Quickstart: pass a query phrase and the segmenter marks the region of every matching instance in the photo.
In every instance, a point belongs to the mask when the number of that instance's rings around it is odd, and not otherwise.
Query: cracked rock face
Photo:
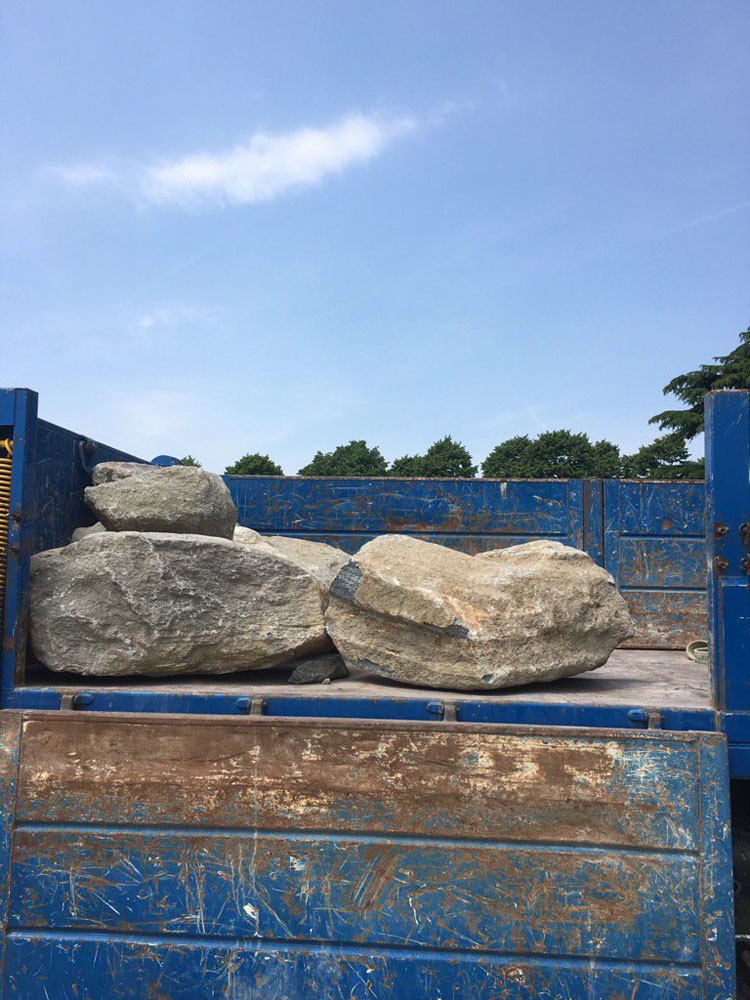
[[[242,545],[219,538],[197,535],[108,531],[91,534],[75,544],[33,555],[31,562],[30,601],[31,642],[36,657],[52,670],[102,676],[136,674],[159,676],[187,673],[216,674],[269,667],[332,650],[324,625],[325,598],[317,579],[271,547]]]
[[[135,463],[103,463],[94,468],[92,478],[95,484],[84,491],[85,501],[108,531],[169,532],[208,535],[232,539],[238,513],[228,490],[220,476],[195,467],[179,466],[166,467],[142,466]]]
[[[327,591],[337,574],[349,560],[349,555],[341,550],[327,544],[285,536],[265,536],[251,529],[238,525],[234,532],[234,541],[247,545],[265,545],[284,556],[313,575]]]
[[[602,666],[619,643],[633,634],[633,626],[626,605],[609,574],[583,552],[552,541],[536,541],[474,556],[405,536],[386,535],[367,543],[341,570],[331,586],[326,621],[329,634],[348,665],[411,685],[463,690],[500,688],[570,676]]]

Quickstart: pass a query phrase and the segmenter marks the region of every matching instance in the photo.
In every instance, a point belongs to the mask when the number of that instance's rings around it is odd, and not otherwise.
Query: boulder
[[[141,674],[155,676],[188,673],[219,674],[234,671],[264,668],[332,651],[324,626],[324,600],[318,581],[286,557],[267,546],[247,546],[208,536],[167,533],[103,532],[87,536],[76,544],[39,553],[31,559],[30,598],[31,645],[37,658],[50,669],[102,676]]]
[[[560,678],[592,670],[604,664],[615,647],[634,632],[625,601],[617,591],[612,577],[585,553],[552,541],[536,541],[472,557],[449,548],[403,536],[389,535],[367,542],[339,573],[331,587],[326,619],[329,634],[350,668],[354,667],[412,685],[454,689],[492,689]]]
[[[98,522],[94,524],[95,525],[76,528],[73,532],[71,540],[74,543],[79,541],[89,535],[99,533],[107,530],[101,522]]]
[[[159,467],[150,466],[148,472],[141,474],[136,472],[84,489],[85,501],[109,531],[173,532],[183,534],[211,535],[231,539],[236,522],[237,512],[228,490],[221,477],[198,468],[185,466]]]
[[[323,543],[283,536],[264,536],[249,528],[239,526],[235,529],[234,540],[247,545],[265,545],[283,555],[315,577],[321,585],[327,591],[339,571],[349,560],[349,555],[341,550]]]
[[[158,472],[161,467],[152,465],[148,463],[126,462],[104,462],[96,465],[92,471],[92,484],[96,486],[135,476],[145,475]]]

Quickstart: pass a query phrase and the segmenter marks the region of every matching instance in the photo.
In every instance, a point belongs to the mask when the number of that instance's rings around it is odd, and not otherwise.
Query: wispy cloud
[[[418,122],[412,117],[389,118],[373,114],[353,114],[322,127],[304,127],[280,133],[256,132],[246,141],[222,152],[193,153],[177,159],[116,170],[96,164],[51,165],[44,168],[44,173],[70,186],[77,187],[107,183],[116,184],[139,201],[186,206],[206,204],[221,205],[248,204],[271,200],[288,192],[317,185],[355,165],[369,162],[395,140],[418,129]]]
[[[105,183],[110,183],[118,181],[118,173],[109,167],[91,163],[79,163],[77,164],[57,164],[47,165],[42,169],[42,173],[72,187],[83,187]]]

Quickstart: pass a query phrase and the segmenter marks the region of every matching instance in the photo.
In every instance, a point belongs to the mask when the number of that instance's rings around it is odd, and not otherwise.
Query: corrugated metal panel
[[[41,712],[25,719],[17,784],[4,996],[29,1000],[203,1000],[343,1000],[540,998],[636,1000],[730,1000],[732,978],[731,874],[728,836],[726,750],[723,736],[388,722],[93,717]],[[14,776],[19,716],[7,713],[5,772]]]

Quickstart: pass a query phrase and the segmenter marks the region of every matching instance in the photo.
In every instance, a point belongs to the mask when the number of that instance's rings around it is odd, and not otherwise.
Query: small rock
[[[231,539],[236,522],[237,512],[228,490],[221,477],[198,468],[183,466],[162,467],[148,466],[148,473],[132,472],[96,486],[87,487],[84,492],[85,501],[109,531],[168,532],[217,536]],[[104,463],[110,465],[126,465],[132,469],[132,463]]]
[[[349,672],[343,659],[339,654],[332,654],[302,661],[297,664],[288,679],[288,683],[297,685],[319,683],[330,683],[331,680],[342,679],[349,676]]]
[[[75,543],[90,535],[102,532],[107,530],[101,522],[98,522],[91,526],[89,526],[76,528],[73,532],[71,542]]]

